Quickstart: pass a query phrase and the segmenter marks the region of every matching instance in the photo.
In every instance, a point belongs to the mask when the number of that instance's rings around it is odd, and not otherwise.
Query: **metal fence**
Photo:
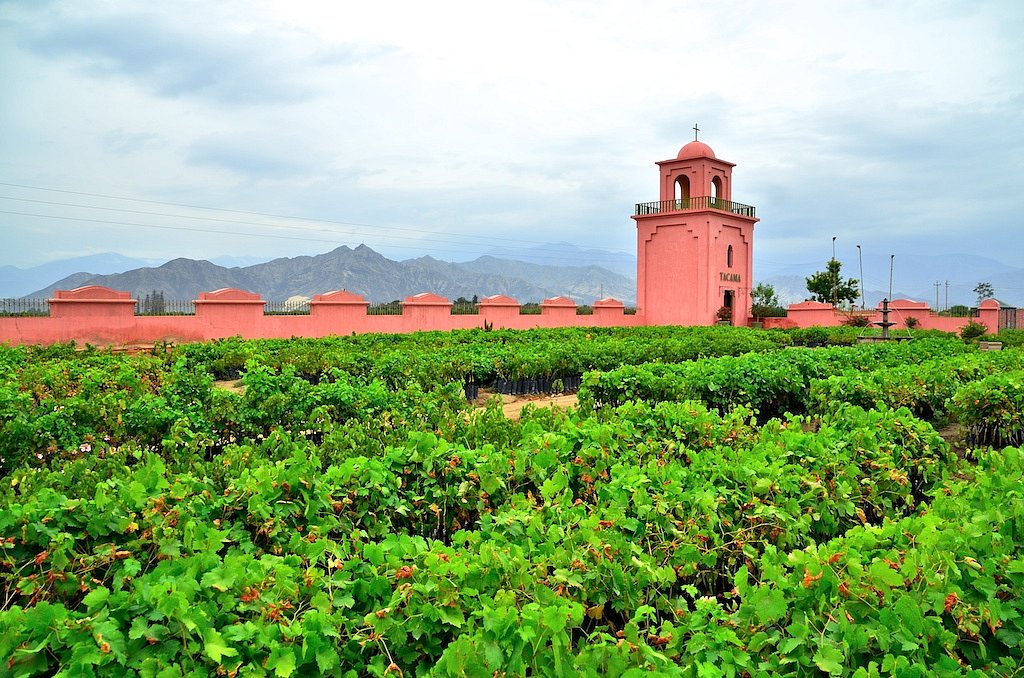
[[[0,316],[23,316],[28,317],[37,316],[41,317],[49,315],[49,307],[47,299],[39,298],[5,298],[0,300]]]
[[[979,309],[975,307],[969,307],[965,305],[954,305],[947,308],[933,313],[940,317],[971,318],[977,318],[980,314]]]
[[[140,316],[171,316],[194,315],[195,311],[194,303],[190,300],[167,300],[160,298],[153,299],[148,297],[141,300],[137,301],[135,308],[135,315]]]
[[[372,304],[367,307],[367,315],[402,315],[402,307],[401,303],[397,301],[384,303]]]
[[[308,301],[299,302],[291,301],[267,301],[264,307],[264,315],[309,315],[310,311],[310,306]]]
[[[1005,329],[1022,329],[1021,324],[1024,324],[1024,315],[1018,313],[1017,307],[1002,307],[999,312],[999,319],[998,324],[1000,330]]]

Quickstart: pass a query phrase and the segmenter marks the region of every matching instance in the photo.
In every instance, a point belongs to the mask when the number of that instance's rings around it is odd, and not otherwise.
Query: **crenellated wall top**
[[[194,303],[198,304],[222,303],[239,304],[266,304],[259,294],[235,288],[223,288],[213,291],[199,293],[198,298]]]
[[[88,285],[69,290],[56,290],[51,301],[73,302],[78,301],[106,301],[135,303],[129,292],[112,289],[108,287],[96,285]]]
[[[515,299],[505,295],[496,294],[484,297],[479,301],[478,306],[489,307],[519,307],[522,305]]]
[[[452,302],[448,298],[429,292],[423,292],[406,298],[402,305],[427,306],[451,306]]]
[[[569,307],[574,308],[578,305],[572,300],[563,296],[558,296],[546,299],[540,304],[542,307],[553,308],[567,308]]]
[[[326,293],[314,295],[310,305],[321,304],[356,305],[369,306],[369,301],[366,300],[364,296],[345,290],[337,290]]]

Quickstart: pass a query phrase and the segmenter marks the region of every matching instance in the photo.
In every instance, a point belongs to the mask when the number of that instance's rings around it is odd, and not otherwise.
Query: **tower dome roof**
[[[682,147],[677,156],[677,159],[686,159],[704,157],[715,159],[716,157],[711,147],[704,143],[699,141],[692,141]]]

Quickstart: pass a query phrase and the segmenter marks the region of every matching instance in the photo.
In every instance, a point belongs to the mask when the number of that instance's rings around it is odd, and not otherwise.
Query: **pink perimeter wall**
[[[264,315],[265,302],[256,294],[236,289],[225,289],[201,293],[195,303],[195,315],[163,316],[138,316],[134,314],[135,302],[128,293],[98,286],[89,286],[69,291],[58,291],[50,301],[50,317],[0,317],[0,341],[15,344],[48,344],[73,341],[101,346],[147,345],[157,342],[192,342],[235,336],[246,338],[317,337],[358,333],[405,333],[419,331],[483,328],[485,324],[494,328],[527,329],[542,327],[602,326],[634,326],[642,324],[638,316],[625,314],[624,303],[608,298],[594,303],[592,315],[576,315],[576,303],[564,297],[551,298],[541,303],[541,315],[521,315],[516,299],[498,295],[481,299],[478,315],[451,315],[452,302],[429,292],[409,297],[402,303],[402,315],[367,315],[368,302],[361,296],[343,290],[316,295],[311,302],[309,315]]]
[[[598,326],[633,326],[664,324],[639,315],[625,315],[623,302],[607,298],[593,304],[593,315],[576,315],[576,303],[565,297],[550,298],[541,303],[541,315],[521,315],[519,301],[501,294],[480,299],[477,315],[452,315],[450,300],[427,292],[409,297],[402,303],[402,315],[367,315],[368,302],[361,296],[342,290],[314,296],[308,315],[264,315],[265,301],[255,294],[235,288],[201,293],[195,303],[195,315],[161,316],[135,316],[135,300],[127,293],[95,285],[68,291],[58,291],[50,301],[50,317],[0,317],[0,342],[19,344],[48,344],[73,341],[101,346],[147,345],[157,342],[194,342],[234,336],[249,338],[319,337],[357,333],[401,333],[490,327],[516,329]],[[917,328],[957,332],[971,320],[986,326],[991,333],[998,329],[1000,303],[988,299],[980,305],[978,318],[943,317],[931,312],[928,303],[897,299],[890,303],[892,331],[907,330],[906,318],[917,318]],[[808,301],[790,305],[787,318],[763,318],[764,328],[804,328],[814,326],[838,326],[851,314],[834,309],[831,304]],[[881,320],[881,306],[865,313],[873,323]]]
[[[896,323],[890,328],[890,332],[908,329],[906,322],[907,318],[915,318],[918,322],[914,329],[932,329],[950,332],[959,332],[962,327],[972,321],[985,325],[989,332],[997,332],[999,325],[999,303],[992,299],[985,300],[980,304],[978,317],[945,317],[933,312],[927,303],[903,299],[896,299],[889,303],[890,312],[889,321]],[[787,318],[763,318],[764,328],[804,328],[814,326],[828,327],[841,325],[850,317],[850,313],[835,309],[831,304],[813,301],[806,301],[790,305],[787,309]],[[864,313],[871,323],[882,322],[881,303],[877,308]]]

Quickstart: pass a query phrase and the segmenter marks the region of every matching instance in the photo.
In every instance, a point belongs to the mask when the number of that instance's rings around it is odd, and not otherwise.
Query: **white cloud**
[[[394,255],[472,255],[487,242],[573,242],[581,246],[631,250],[636,236],[629,218],[633,203],[657,198],[655,161],[674,156],[697,121],[718,155],[736,163],[736,199],[759,207],[758,252],[778,262],[838,233],[884,250],[896,244],[935,252],[969,250],[1024,266],[1024,243],[1017,231],[1024,156],[1023,5],[1013,2],[820,3],[740,1],[726,4],[656,1],[477,3],[171,2],[145,6],[116,0],[104,3],[7,4],[0,28],[0,75],[10,102],[0,115],[0,182],[368,224],[360,229],[306,222],[284,233],[310,240],[273,240],[264,226],[237,236],[0,214],[6,246],[0,262],[27,265],[59,257],[65,249],[164,257],[314,253],[359,238]],[[69,207],[29,208],[4,197],[39,197],[42,192],[0,186],[0,210],[95,218]],[[178,226],[210,230],[205,222],[185,220]],[[988,238],[977,238],[975,223],[984,223]]]

